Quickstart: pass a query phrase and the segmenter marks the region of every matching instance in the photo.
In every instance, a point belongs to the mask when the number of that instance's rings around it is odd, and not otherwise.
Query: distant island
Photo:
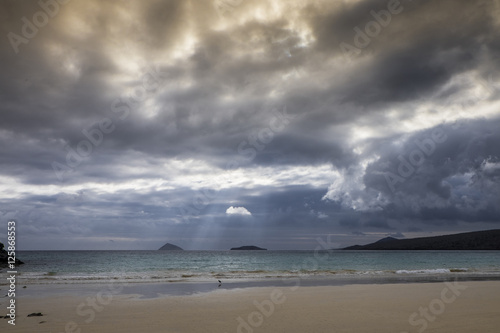
[[[229,250],[266,250],[268,249],[258,247],[256,246],[242,246],[240,247],[232,248]]]
[[[166,251],[180,251],[184,250],[180,247],[173,244],[167,243],[160,248],[157,250]]]
[[[390,237],[384,238],[376,242],[365,245],[355,245],[344,248],[341,250],[500,250],[500,229],[463,233],[440,236],[405,239],[398,239]]]

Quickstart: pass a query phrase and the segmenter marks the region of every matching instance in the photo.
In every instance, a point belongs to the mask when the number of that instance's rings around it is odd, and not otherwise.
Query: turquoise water
[[[133,282],[145,282],[212,281],[216,279],[246,280],[272,278],[302,277],[318,277],[337,278],[353,276],[411,276],[462,275],[500,276],[500,251],[321,251],[317,252],[313,251],[22,251],[18,256],[26,263],[18,268],[19,279],[27,283],[76,283],[100,281],[114,279],[123,279]]]

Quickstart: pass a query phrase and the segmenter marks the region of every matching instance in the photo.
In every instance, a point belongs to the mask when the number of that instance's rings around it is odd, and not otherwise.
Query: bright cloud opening
[[[231,206],[226,210],[226,214],[229,215],[236,215],[249,216],[253,215],[244,207],[235,207]]]

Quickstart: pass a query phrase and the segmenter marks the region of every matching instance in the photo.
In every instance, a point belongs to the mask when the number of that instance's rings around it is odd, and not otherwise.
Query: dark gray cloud
[[[390,214],[398,217],[402,214],[424,220],[446,220],[485,221],[496,222],[500,217],[500,213],[496,204],[500,198],[498,173],[500,149],[496,143],[500,141],[497,129],[500,124],[499,118],[487,120],[481,119],[475,121],[461,122],[454,125],[443,125],[417,133],[409,137],[400,149],[386,150],[377,161],[369,165],[364,176],[364,182],[366,186],[385,198],[384,205],[394,204]]]
[[[403,1],[387,22],[388,1],[245,1],[222,14],[211,1],[68,2],[48,16],[38,2],[7,1],[0,4],[2,24],[0,98],[0,142],[1,226],[13,217],[19,221],[22,249],[157,248],[168,240],[190,249],[220,249],[252,242],[268,248],[315,248],[318,236],[332,235],[339,246],[376,240],[389,234],[414,236],[494,228],[500,220],[500,152],[499,147],[500,104],[499,43],[500,7],[499,1]],[[386,20],[362,47],[356,44],[356,31],[377,28],[372,10]],[[230,206],[246,208],[252,215],[225,214]],[[359,49],[349,56],[342,49],[343,42]]]

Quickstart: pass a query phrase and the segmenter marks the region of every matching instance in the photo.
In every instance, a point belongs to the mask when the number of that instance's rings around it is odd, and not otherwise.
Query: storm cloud
[[[500,32],[500,1],[419,0],[259,1],[172,1],[40,1],[2,1],[0,15],[2,22],[0,98],[0,237],[6,238],[7,220],[17,220],[19,249],[156,249],[168,241],[187,249],[223,249],[250,243],[271,249],[314,249],[327,234],[339,247],[374,241],[389,234],[410,237],[498,228],[500,221]]]

